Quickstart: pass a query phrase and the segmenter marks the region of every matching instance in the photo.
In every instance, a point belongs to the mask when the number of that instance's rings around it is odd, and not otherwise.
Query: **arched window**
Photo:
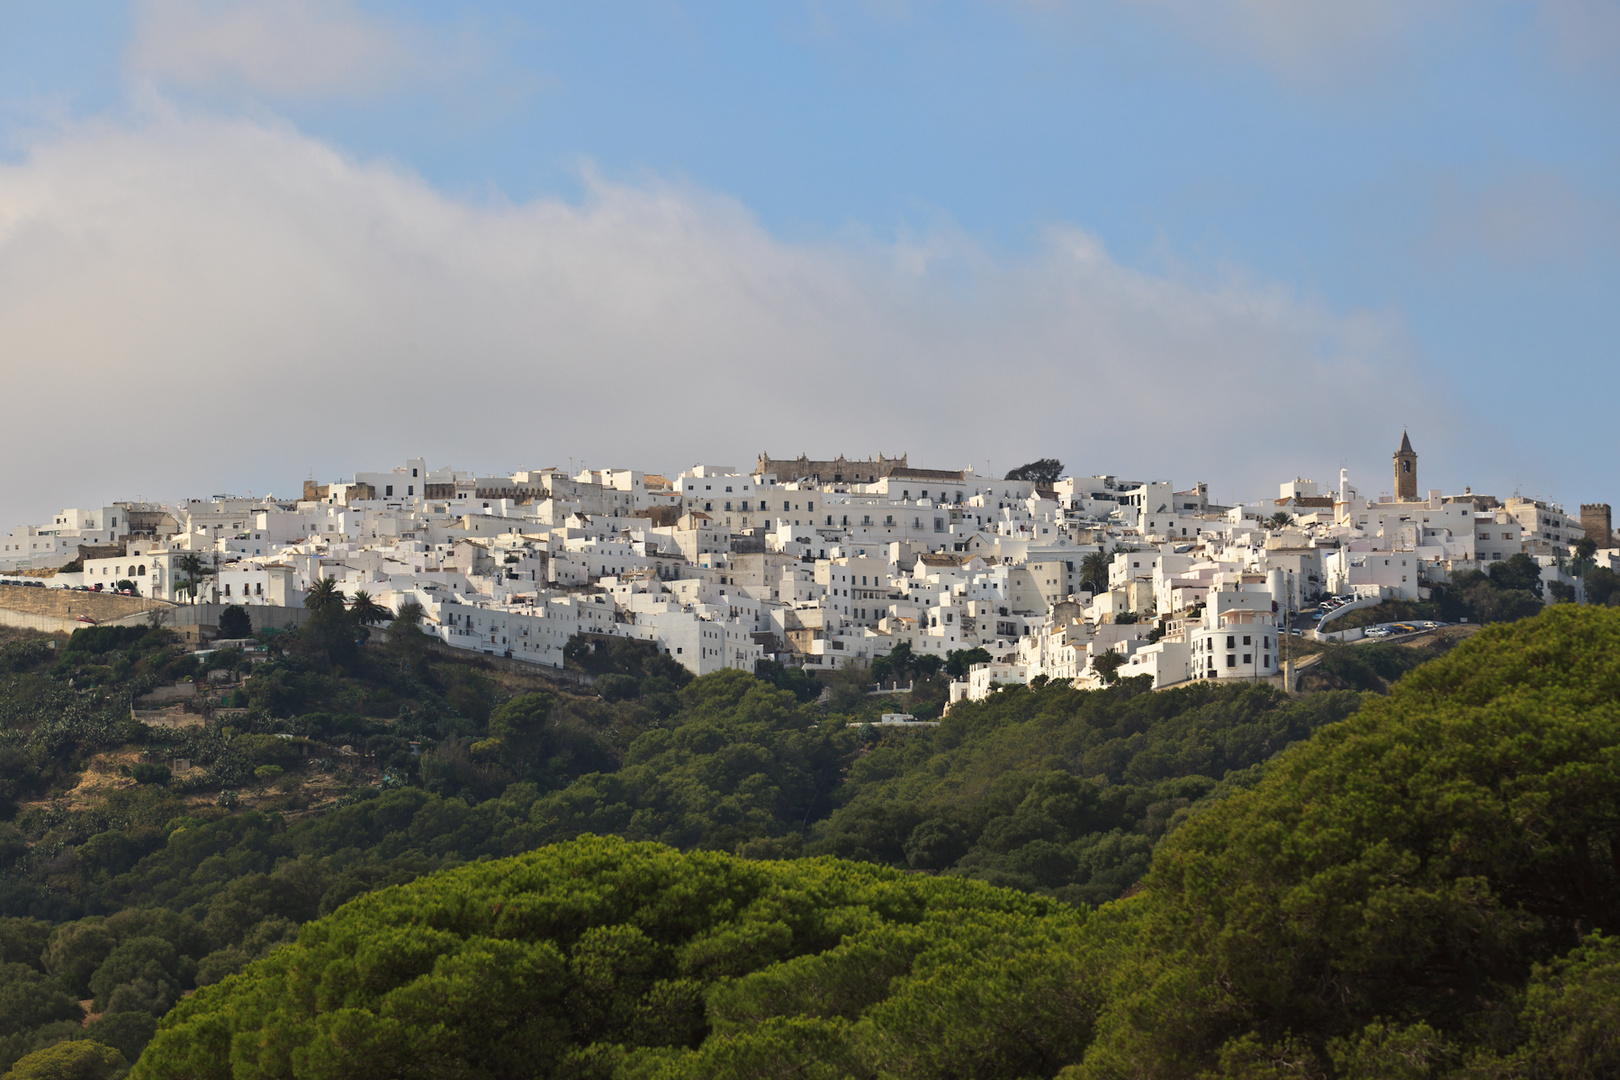
[[[144,564],[140,564],[137,568],[137,576],[145,576],[146,572],[146,568]]]

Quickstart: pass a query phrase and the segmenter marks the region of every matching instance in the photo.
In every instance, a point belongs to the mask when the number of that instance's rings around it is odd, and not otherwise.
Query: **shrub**
[[[131,774],[138,784],[163,785],[168,783],[171,778],[171,771],[168,766],[160,763],[139,762],[131,767]]]

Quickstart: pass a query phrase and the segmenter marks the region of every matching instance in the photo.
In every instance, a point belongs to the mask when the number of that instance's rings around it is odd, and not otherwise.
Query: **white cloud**
[[[139,0],[134,9],[134,36],[126,59],[133,73],[166,83],[211,90],[243,90],[279,97],[305,97],[376,92],[386,89],[429,68],[416,32],[364,13],[348,0]]]
[[[795,245],[769,235],[734,201],[685,188],[589,182],[583,203],[468,204],[384,165],[358,163],[284,125],[167,115],[134,128],[95,123],[60,133],[0,170],[0,345],[10,406],[0,445],[6,461],[0,509],[13,522],[101,498],[295,489],[310,468],[325,478],[423,453],[433,462],[491,470],[567,462],[677,469],[700,459],[745,464],[756,454],[910,452],[921,465],[1005,467],[1051,453],[1077,469],[1207,480],[1253,498],[1296,469],[1330,471],[1349,450],[1383,463],[1388,387],[1412,388],[1401,331],[1379,316],[1339,316],[1236,276],[1211,283],[1150,275],[1118,265],[1093,236],[1064,227],[1031,257],[997,257],[947,233],[903,246]]]

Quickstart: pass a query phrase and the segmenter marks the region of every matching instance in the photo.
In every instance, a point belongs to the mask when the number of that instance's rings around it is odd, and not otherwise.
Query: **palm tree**
[[[185,574],[185,579],[180,585],[178,591],[183,591],[189,594],[192,604],[196,603],[198,587],[202,578],[213,571],[204,563],[196,552],[189,552],[176,559],[175,564],[176,569]]]
[[[390,609],[373,599],[367,591],[358,589],[351,599],[349,609],[352,616],[359,624],[369,626],[388,620],[393,614]]]
[[[413,599],[400,604],[394,615],[393,623],[397,625],[419,627],[422,620],[426,614],[425,610],[421,604]]]
[[[420,656],[428,641],[428,636],[423,633],[420,625],[426,614],[422,605],[413,599],[400,604],[387,630],[390,647],[400,654],[402,664],[407,663],[414,656]]]
[[[1105,684],[1111,684],[1118,680],[1118,670],[1125,663],[1125,658],[1117,652],[1110,651],[1093,658],[1091,665],[1093,671],[1097,673]]]
[[[1089,587],[1091,592],[1100,593],[1107,590],[1109,571],[1112,559],[1111,555],[1100,549],[1085,556],[1081,564],[1080,585]]]
[[[1269,518],[1266,523],[1272,529],[1282,529],[1294,524],[1294,517],[1283,511],[1278,511]]]
[[[342,607],[343,599],[334,578],[319,578],[305,595],[304,606],[311,611],[320,611],[336,605]]]

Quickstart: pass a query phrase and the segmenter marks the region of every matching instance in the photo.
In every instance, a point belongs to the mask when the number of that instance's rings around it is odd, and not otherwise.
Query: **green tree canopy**
[[[1620,603],[1620,574],[1605,568],[1593,568],[1587,572],[1584,582],[1587,602],[1596,605],[1609,605]]]
[[[52,925],[44,920],[22,917],[0,917],[0,964],[18,963],[37,968],[41,968],[41,957],[53,929]]]
[[[1043,458],[1014,468],[1005,475],[1006,480],[1032,481],[1039,486],[1049,488],[1061,478],[1064,466],[1060,460],[1053,458]]]
[[[3,1080],[119,1080],[129,1071],[129,1064],[124,1055],[115,1048],[93,1040],[76,1040],[58,1043],[30,1054],[17,1061]]]
[[[1543,587],[1540,565],[1531,557],[1522,553],[1518,553],[1501,562],[1493,563],[1489,572],[1490,579],[1499,589],[1528,591],[1538,597],[1542,597]]]
[[[117,992],[126,991],[134,996],[135,1008],[158,1012],[164,1011],[179,996],[183,983],[189,979],[189,967],[171,942],[156,936],[139,936],[125,941],[112,950],[90,978],[88,987],[95,997],[95,1011],[123,1011],[112,1001]]]
[[[220,614],[218,628],[221,637],[232,639],[251,638],[253,631],[251,616],[244,606],[233,604],[225,607]]]
[[[43,954],[43,964],[46,971],[57,979],[66,990],[82,997],[89,993],[89,978],[117,945],[115,937],[97,920],[84,920],[59,927],[52,935]]]
[[[767,863],[590,837],[508,860],[472,866],[371,895],[306,928],[297,942],[252,965],[243,976],[200,991],[168,1015],[135,1069],[138,1078],[279,1077],[562,1075],[765,1075],[753,1069],[828,1057],[819,1077],[873,1070],[900,1077],[1048,1075],[1084,1047],[1096,1005],[1097,985],[1073,958],[1082,912],[956,878],[933,879],[831,860]]]
[[[965,678],[974,664],[989,663],[993,659],[990,653],[980,646],[965,650],[953,650],[948,652],[942,669],[946,674],[958,679]]]
[[[0,964],[0,1037],[10,1036],[58,1020],[79,1020],[83,1014],[77,1002],[64,992],[60,985],[26,964]]]
[[[1287,1057],[1291,1039],[1308,1032],[1318,1051],[1331,1039],[1359,1039],[1369,1024],[1426,1025],[1454,1039],[1494,1022],[1507,988],[1524,983],[1535,963],[1551,961],[1594,929],[1612,933],[1620,923],[1620,813],[1620,611],[1559,606],[1532,620],[1489,628],[1443,658],[1408,674],[1389,695],[1271,763],[1260,785],[1195,816],[1158,851],[1141,900],[1139,940],[1145,947],[1122,980],[1135,987],[1114,1003],[1108,1037],[1089,1057],[1081,1076],[1188,1075],[1188,1068],[1255,1047]]]

